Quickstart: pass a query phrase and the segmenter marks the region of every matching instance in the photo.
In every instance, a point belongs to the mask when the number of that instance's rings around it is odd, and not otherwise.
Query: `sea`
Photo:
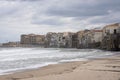
[[[117,52],[103,51],[104,50],[94,49],[81,49],[65,48],[42,48],[36,47],[38,48],[0,48],[0,75],[8,74],[13,72],[18,71],[30,69],[34,69],[38,68],[52,64],[56,64],[68,62],[79,61],[84,61],[92,59],[107,57],[117,54]]]

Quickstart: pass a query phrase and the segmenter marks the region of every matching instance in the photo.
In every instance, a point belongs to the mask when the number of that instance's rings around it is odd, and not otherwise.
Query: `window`
[[[65,39],[65,37],[61,38],[64,39]]]
[[[115,28],[114,30],[114,34],[118,33],[117,32]]]

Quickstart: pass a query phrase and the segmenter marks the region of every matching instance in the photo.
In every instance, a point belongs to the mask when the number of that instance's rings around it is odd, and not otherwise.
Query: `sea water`
[[[51,64],[56,64],[64,62],[81,61],[89,60],[90,59],[94,58],[98,58],[110,56],[115,54],[115,52],[106,51],[95,49],[81,49],[65,48],[67,49],[63,48],[0,48],[0,74],[3,74],[13,72],[19,70],[31,69],[45,66]]]

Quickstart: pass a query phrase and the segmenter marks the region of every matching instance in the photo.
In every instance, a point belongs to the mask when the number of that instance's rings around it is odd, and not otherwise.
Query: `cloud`
[[[37,16],[33,16],[32,19],[31,23],[37,25],[49,25],[56,26],[65,24],[64,20],[63,22],[63,17],[62,19],[59,17],[52,16],[52,17],[44,15],[40,16],[41,15],[35,15]]]
[[[120,12],[120,11],[115,11],[117,12],[110,12],[110,14],[103,16],[99,16],[92,18],[89,19],[89,22],[98,24],[99,23],[104,23],[108,24],[113,23],[119,23],[120,21],[120,14],[119,16]]]
[[[50,7],[49,8],[46,12],[50,15],[62,16],[67,17],[87,17],[98,16],[107,15],[110,13],[108,12],[109,10],[114,11],[120,11],[120,6],[119,8],[120,1],[118,0],[115,1],[111,0],[107,0],[103,1],[103,0],[102,1],[98,0],[100,1],[96,0],[86,0],[88,1],[80,0],[69,1],[67,0],[61,0],[63,1],[58,1],[58,2]]]
[[[41,1],[43,0],[0,0],[3,1],[9,1],[9,2],[13,1],[17,1],[24,2],[22,1],[26,2],[24,1],[30,2]]]
[[[0,34],[4,34],[2,35],[0,35],[0,42],[5,42],[8,40],[14,41],[19,40],[21,34],[27,34],[32,33],[41,34],[45,34],[48,32],[54,32],[73,31],[73,32],[78,31],[84,29],[88,29],[96,27],[102,27],[102,26],[110,23],[119,22],[120,20],[120,6],[119,8],[120,1],[118,0],[94,0],[51,0],[0,0],[0,17],[1,15],[0,22]]]

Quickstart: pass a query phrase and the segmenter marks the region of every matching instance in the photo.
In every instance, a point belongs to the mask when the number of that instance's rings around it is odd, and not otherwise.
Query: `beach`
[[[113,56],[106,58],[97,59],[85,61],[77,61],[64,63],[58,64],[52,64],[41,68],[28,70],[23,71],[19,72],[11,73],[13,74],[2,75],[0,76],[0,80],[120,80],[120,55],[116,55],[118,56]]]
[[[115,0],[117,1],[111,0],[74,0],[0,0],[1,5],[0,6],[0,34],[1,32],[0,39],[0,80],[120,80],[120,0]]]

